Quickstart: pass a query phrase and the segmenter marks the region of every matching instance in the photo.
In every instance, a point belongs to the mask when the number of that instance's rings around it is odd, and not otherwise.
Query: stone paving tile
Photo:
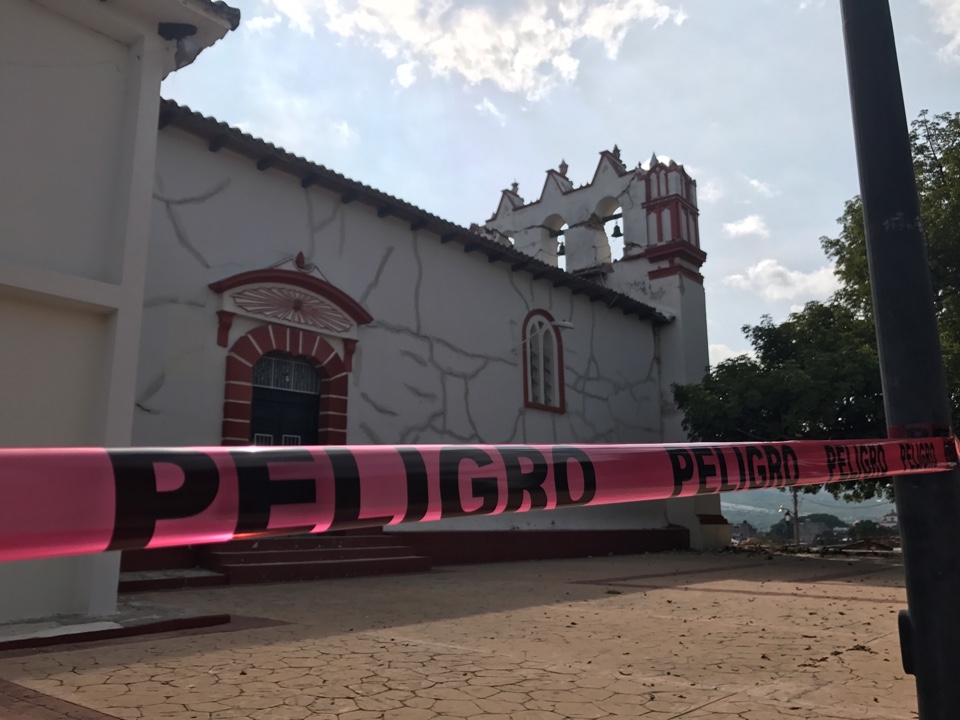
[[[900,666],[895,612],[905,606],[901,568],[895,559],[774,557],[721,554],[670,553],[659,555],[465,567],[418,575],[281,585],[186,590],[147,596],[159,602],[285,622],[230,633],[180,634],[115,645],[82,646],[0,658],[0,676],[20,688],[111,717],[135,720],[247,718],[251,720],[431,720],[435,718],[561,720],[604,718],[762,720],[799,718],[907,720],[915,717],[915,688]],[[35,720],[22,706],[14,717]]]

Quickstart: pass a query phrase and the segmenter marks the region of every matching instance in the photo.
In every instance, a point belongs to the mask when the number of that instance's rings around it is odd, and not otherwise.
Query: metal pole
[[[800,548],[800,530],[799,525],[800,521],[798,499],[798,490],[795,488],[792,489],[793,498],[794,518],[794,538],[796,551],[799,552]]]
[[[843,25],[877,337],[888,431],[890,437],[933,437],[948,434],[951,420],[914,172],[890,11],[888,0],[841,0]],[[960,717],[960,682],[956,682],[960,659],[960,508],[960,471],[954,470],[915,479],[900,477],[894,480],[901,533],[909,611],[900,615],[901,647],[905,671],[916,676],[920,720],[955,720]]]

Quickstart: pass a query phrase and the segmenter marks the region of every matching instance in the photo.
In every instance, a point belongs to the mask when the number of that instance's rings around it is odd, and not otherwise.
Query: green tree
[[[684,426],[692,441],[780,441],[802,439],[833,440],[881,437],[885,430],[879,369],[872,323],[840,303],[809,303],[802,312],[795,313],[778,326],[767,316],[759,325],[743,327],[754,353],[719,363],[699,384],[674,387],[674,399],[684,414]],[[827,485],[837,497],[852,500],[868,499],[886,491],[888,483],[881,481]],[[806,486],[803,491],[816,493],[821,486]]]
[[[832,514],[824,513],[814,513],[803,516],[803,519],[813,522],[818,522],[823,524],[831,530],[840,527],[846,527],[847,523]]]
[[[960,113],[943,114],[932,117],[925,110],[911,126],[911,141],[936,310],[940,332],[941,347],[948,381],[954,425],[960,421]],[[861,199],[857,197],[847,202],[843,215],[839,220],[841,231],[837,238],[821,238],[821,244],[828,257],[833,260],[842,286],[835,296],[835,302],[842,304],[868,319],[872,317],[871,297]]]
[[[743,327],[753,353],[717,364],[698,385],[674,386],[674,398],[685,417],[684,426],[694,441],[775,441],[793,439],[838,440],[886,436],[873,318],[861,201],[856,197],[846,203],[837,238],[820,238],[825,254],[834,261],[841,288],[829,303],[810,303],[779,325],[766,316],[759,325]],[[960,424],[960,113],[931,116],[924,111],[912,125],[911,139],[945,366],[951,395],[954,425]],[[892,498],[892,481],[881,480],[827,485],[832,495],[852,502],[884,495]],[[805,487],[804,492],[817,492],[820,487]]]
[[[829,529],[817,535],[817,536],[814,540],[815,544],[830,545],[836,545],[842,542],[842,535],[835,530]]]
[[[893,528],[887,528],[872,520],[861,520],[854,524],[851,529],[850,536],[852,540],[859,540],[888,537],[896,535],[897,531]]]
[[[781,542],[789,542],[793,540],[793,532],[792,525],[789,526],[782,518],[777,522],[772,525],[766,534],[771,539]]]
[[[684,426],[693,441],[779,441],[797,439],[849,439],[875,436],[884,431],[881,385],[872,324],[843,305],[812,302],[779,325],[766,316],[759,325],[742,328],[752,347],[752,355],[740,356],[718,363],[700,384],[674,387],[674,397],[685,417]]]

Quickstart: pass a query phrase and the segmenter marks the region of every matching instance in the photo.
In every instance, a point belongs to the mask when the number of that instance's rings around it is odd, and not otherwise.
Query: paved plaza
[[[641,717],[645,720],[770,720],[788,718],[903,720],[916,717],[914,683],[900,665],[895,613],[905,607],[901,564],[897,558],[768,556],[762,553],[666,554],[445,568],[418,575],[178,591],[139,596],[145,600],[234,616],[232,623],[208,630],[0,653],[0,718],[98,720],[121,718],[133,720],[248,718],[252,720],[430,720],[437,718],[544,720]]]

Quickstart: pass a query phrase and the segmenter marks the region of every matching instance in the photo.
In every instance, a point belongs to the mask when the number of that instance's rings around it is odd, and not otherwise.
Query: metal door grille
[[[315,366],[307,361],[292,358],[271,356],[264,356],[254,365],[253,376],[253,386],[310,394],[318,394],[320,389],[319,375]]]

